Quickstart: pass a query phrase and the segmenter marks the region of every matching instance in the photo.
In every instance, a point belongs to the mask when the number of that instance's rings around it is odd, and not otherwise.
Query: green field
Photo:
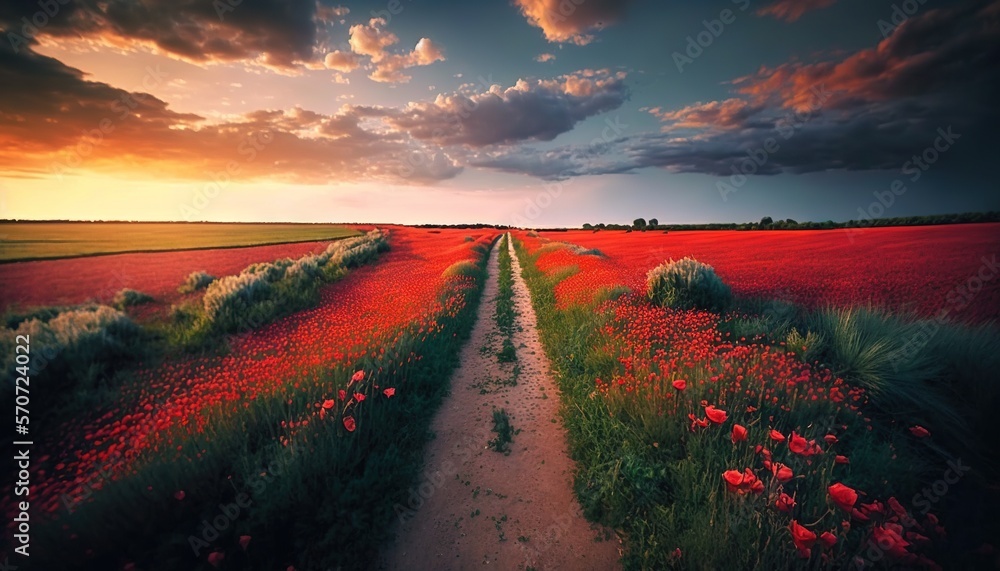
[[[0,262],[84,256],[124,252],[176,250],[247,246],[332,239],[358,235],[357,231],[343,226],[328,224],[255,224],[193,223],[130,223],[124,222],[76,223],[0,222]]]

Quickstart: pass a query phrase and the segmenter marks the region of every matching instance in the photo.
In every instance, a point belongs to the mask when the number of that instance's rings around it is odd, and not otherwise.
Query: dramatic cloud
[[[485,93],[439,95],[433,102],[411,104],[403,109],[382,111],[388,123],[418,139],[444,145],[467,145],[475,147],[529,140],[550,140],[572,129],[575,124],[591,116],[620,107],[629,98],[628,90],[624,83],[625,73],[586,70],[548,80],[520,80],[513,86],[505,89],[495,84]]]
[[[620,20],[624,15],[628,2],[624,0],[515,0],[515,3],[531,25],[541,28],[546,39],[551,42],[568,43],[583,45],[590,43],[595,38],[589,32],[601,29]]]
[[[312,59],[316,35],[317,2],[313,0],[245,0],[238,2],[195,0],[75,0],[69,3],[57,2],[58,12],[39,28],[24,27],[22,17],[30,21],[40,10],[38,2],[5,2],[0,5],[0,27],[7,31],[7,43],[23,48],[39,36],[67,41],[80,39],[119,47],[145,44],[159,51],[194,62],[255,60],[266,65],[288,68]]]
[[[777,0],[759,9],[756,13],[760,16],[770,16],[788,22],[795,22],[806,13],[812,11],[829,7],[836,3],[836,0]]]
[[[196,115],[173,112],[165,102],[147,93],[132,93],[106,84],[85,80],[80,71],[26,49],[16,54],[6,45],[0,45],[0,79],[6,87],[0,112],[0,170],[27,176],[41,176],[81,170],[120,173],[137,173],[156,178],[207,180],[223,177],[227,180],[275,179],[311,183],[375,180],[427,182],[453,177],[462,169],[443,152],[392,130],[363,127],[364,116],[345,106],[335,115],[325,115],[295,107],[287,111],[259,110],[215,125]],[[152,86],[161,80],[154,69],[147,82]],[[415,154],[432,160],[411,160]]]
[[[369,57],[375,68],[369,76],[374,82],[405,83],[412,78],[401,71],[407,68],[429,65],[437,61],[444,61],[445,57],[440,46],[427,38],[420,39],[410,53],[396,54],[386,50],[399,42],[399,37],[385,29],[386,21],[381,18],[372,18],[368,25],[360,24],[351,27],[349,44],[354,54]]]
[[[745,128],[749,119],[757,114],[762,110],[763,106],[753,105],[742,99],[732,98],[722,101],[716,101],[705,103],[699,103],[676,110],[666,111],[659,108],[648,109],[650,113],[662,120],[666,124],[663,130],[670,130],[682,128],[697,129],[726,129]]]
[[[733,82],[739,97],[690,105],[676,110],[646,109],[664,122],[663,132],[625,136],[604,145],[559,148],[540,152],[528,149],[508,149],[476,155],[468,164],[554,179],[584,175],[629,172],[653,166],[673,172],[731,176],[752,154],[764,160],[754,170],[755,174],[802,173],[835,170],[897,169],[940,139],[949,144],[961,139],[965,155],[988,154],[1000,122],[996,103],[1000,98],[1000,26],[1000,0],[986,4],[978,3],[950,9],[933,10],[910,18],[874,48],[863,50],[841,59],[809,64],[796,62],[761,70]]]
[[[361,59],[357,54],[336,50],[325,55],[324,64],[326,68],[345,73],[352,71],[361,65]]]

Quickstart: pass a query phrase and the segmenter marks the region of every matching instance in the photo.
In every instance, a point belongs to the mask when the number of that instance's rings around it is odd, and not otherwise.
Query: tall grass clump
[[[29,377],[46,389],[47,398],[33,401],[33,410],[40,412],[51,409],[74,393],[89,391],[100,387],[119,362],[135,358],[140,351],[142,342],[140,328],[122,312],[103,304],[67,309],[20,321],[14,328],[8,327],[0,330],[0,360],[3,378],[2,393],[13,393],[13,381],[17,375],[15,348],[18,336],[28,336],[30,349]]]
[[[200,317],[180,321],[192,322],[193,326],[183,326],[180,335],[185,344],[196,346],[213,334],[230,333],[252,330],[277,318],[314,305],[318,300],[320,286],[341,278],[348,270],[373,261],[388,248],[388,234],[377,229],[360,236],[341,240],[329,245],[323,253],[304,256],[296,260],[286,258],[270,262],[255,263],[244,269],[240,274],[219,278],[208,285],[202,299]]]
[[[124,310],[125,308],[150,302],[154,299],[152,296],[136,290],[128,288],[124,288],[116,293],[112,301],[113,306],[120,310]]]
[[[178,289],[179,292],[183,294],[191,293],[208,287],[216,278],[204,271],[195,271],[188,275],[183,284]]]
[[[650,299],[659,306],[679,309],[723,310],[728,306],[732,298],[731,290],[716,274],[713,267],[688,257],[675,261],[671,259],[650,271],[647,276],[647,293]]]

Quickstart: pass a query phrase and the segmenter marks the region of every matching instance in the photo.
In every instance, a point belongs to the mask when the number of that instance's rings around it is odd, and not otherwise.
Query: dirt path
[[[572,491],[572,463],[568,456],[565,431],[558,419],[559,397],[539,340],[534,312],[513,249],[514,295],[518,315],[513,342],[518,351],[516,364],[500,364],[496,358],[502,339],[494,318],[498,268],[496,247],[489,258],[489,277],[472,336],[462,351],[460,365],[451,381],[451,391],[431,427],[436,435],[425,453],[426,469],[418,486],[411,490],[409,506],[398,506],[397,541],[384,552],[379,569],[533,569],[601,570],[618,569],[619,543],[614,535],[585,521]],[[493,409],[505,409],[516,432],[508,456],[485,447],[493,437]]]

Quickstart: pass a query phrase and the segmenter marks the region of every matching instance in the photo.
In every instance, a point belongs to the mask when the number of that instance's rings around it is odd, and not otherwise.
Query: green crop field
[[[122,222],[100,223],[64,223],[0,222],[0,262],[49,258],[58,258],[141,251],[155,251],[233,247],[332,239],[358,235],[358,231],[338,225],[313,224],[133,223]]]

